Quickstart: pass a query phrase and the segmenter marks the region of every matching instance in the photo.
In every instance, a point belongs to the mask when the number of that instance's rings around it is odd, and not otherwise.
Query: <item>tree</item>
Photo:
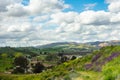
[[[2,53],[1,56],[1,58],[7,58],[9,56],[5,53]]]
[[[58,53],[59,58],[60,57],[63,57],[63,53]]]
[[[61,61],[61,63],[68,61],[68,57],[67,56],[63,56],[60,61]]]
[[[18,57],[23,55],[24,54],[18,52],[13,55],[16,57]]]
[[[12,73],[15,74],[25,73],[25,72],[24,68],[17,66],[16,66]]]
[[[14,64],[16,68],[15,68],[13,72],[16,73],[22,73],[27,72],[29,62],[27,58],[23,56],[18,56],[20,57],[16,57],[14,60]]]
[[[37,62],[34,67],[33,70],[34,73],[39,73],[43,71],[45,67],[44,66],[44,65],[39,62]]]
[[[72,60],[76,59],[76,56],[72,56],[71,59]]]
[[[45,58],[46,61],[54,61],[58,59],[57,55],[53,54],[48,54]]]
[[[16,57],[14,61],[14,65],[17,66],[24,67],[22,68],[27,68],[27,67],[29,63],[28,59],[23,56],[18,56],[20,57]]]

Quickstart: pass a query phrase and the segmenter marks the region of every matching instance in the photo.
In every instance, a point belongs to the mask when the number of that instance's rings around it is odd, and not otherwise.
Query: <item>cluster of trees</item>
[[[45,71],[45,66],[41,63],[38,61],[38,62],[34,64],[30,64],[32,63],[25,57],[23,56],[19,56],[15,58],[14,61],[14,66],[15,66],[12,73],[16,74],[21,73],[39,73],[43,71],[44,69]],[[63,54],[57,54],[59,55],[52,54],[50,54],[46,56],[45,60],[48,61],[53,61],[57,60],[57,63],[60,64],[65,62],[69,60],[72,60],[76,59],[75,55],[74,57],[73,55],[71,59],[70,59],[66,56],[63,56]]]
[[[60,53],[56,54],[48,54],[45,58],[46,61],[57,61],[59,63],[57,64],[63,63],[67,61],[76,59],[76,56],[73,56],[70,58],[64,55],[62,54],[64,53]]]
[[[26,57],[22,56],[18,56],[20,57],[16,57],[14,60],[14,66],[15,66],[12,73],[16,74],[23,73],[21,74],[26,73],[38,73],[43,72],[41,71],[45,69],[44,65],[39,62],[35,63],[35,65],[30,65],[30,62]]]

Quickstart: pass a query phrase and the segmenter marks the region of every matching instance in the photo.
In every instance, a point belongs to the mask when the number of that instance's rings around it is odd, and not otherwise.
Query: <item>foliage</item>
[[[2,53],[1,56],[0,54],[1,58],[7,58],[9,56],[5,53]]]
[[[21,67],[17,66],[17,68],[16,66],[12,73],[15,74],[21,74],[25,73],[25,69]]]
[[[24,68],[28,68],[27,67],[29,63],[29,61],[27,60],[28,59],[22,56],[18,56],[20,57],[16,57],[14,60],[14,64],[15,66],[19,66]]]
[[[38,73],[42,72],[45,68],[44,65],[39,62],[37,62],[34,67],[33,70],[34,73]]]
[[[99,50],[96,51],[91,54],[85,56],[81,58],[79,58],[65,62],[59,65],[54,67],[51,69],[45,71],[38,74],[19,75],[12,75],[14,74],[10,75],[2,74],[0,75],[0,79],[7,80],[72,80],[70,79],[75,80],[120,80],[120,66],[119,68],[120,64],[120,46],[107,46],[109,47],[104,47]]]
[[[8,68],[13,67],[13,63],[12,65],[13,62],[13,59],[11,58],[3,58],[5,59],[1,58],[0,59],[0,72],[3,72],[7,70],[5,69],[10,69]]]
[[[58,56],[55,54],[48,54],[45,58],[46,61],[54,61],[58,60]]]
[[[72,56],[71,59],[72,60],[76,59],[76,56]]]
[[[16,52],[14,56],[16,57],[23,56],[23,54],[19,52],[17,52],[17,54]]]
[[[118,57],[116,58],[110,62],[105,65],[104,67],[103,65],[102,71],[104,78],[104,80],[118,80],[120,79],[120,67],[119,68],[120,64],[120,57]],[[119,78],[119,79],[118,79],[118,78]]]

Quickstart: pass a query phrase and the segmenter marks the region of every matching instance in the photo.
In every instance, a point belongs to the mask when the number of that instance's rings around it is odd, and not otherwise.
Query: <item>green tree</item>
[[[5,53],[2,53],[1,56],[3,58],[7,58],[9,56]]]
[[[39,73],[43,71],[45,67],[44,66],[44,65],[39,62],[37,62],[33,68],[33,72],[35,73]]]
[[[46,61],[54,61],[58,59],[57,55],[53,54],[48,54],[45,58]]]
[[[15,56],[16,57],[23,56],[23,54],[21,53],[15,53],[14,57]]]
[[[61,61],[61,63],[68,61],[68,57],[67,56],[63,56],[60,61]]]
[[[72,60],[76,59],[76,56],[72,56],[71,59]]]
[[[17,70],[21,69],[24,69],[24,71],[27,71],[28,66],[29,62],[27,58],[23,56],[18,56],[20,57],[16,57],[14,60],[14,64],[15,66],[19,66],[20,68]]]
[[[18,66],[17,68],[16,66],[12,73],[15,74],[20,74],[23,73],[21,74],[25,73],[25,69],[21,67]]]

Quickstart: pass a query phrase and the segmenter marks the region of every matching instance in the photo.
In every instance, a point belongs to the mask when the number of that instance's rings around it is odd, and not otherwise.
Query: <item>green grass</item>
[[[116,58],[115,59],[108,63],[104,66],[103,67],[102,71],[104,78],[103,76],[104,80],[120,80],[120,56]]]
[[[5,69],[12,67],[13,65],[12,66],[13,59],[11,58],[6,58],[2,59],[1,57],[0,62],[0,72],[3,72],[7,70]]]
[[[95,55],[100,54],[101,54],[100,58],[99,58],[94,62],[98,61],[96,62],[102,62],[112,54],[115,52],[120,52],[120,46],[107,46],[109,47],[105,47],[101,49],[81,58],[80,58],[66,62],[60,65],[56,66],[52,69],[48,70],[38,74],[25,74],[21,75],[5,74],[0,74],[0,80],[2,79],[3,80],[120,80],[120,56],[115,57],[115,58],[110,61],[105,63],[106,64],[99,66],[101,65],[95,65],[95,63],[92,63],[92,59],[93,59]],[[87,63],[91,63],[93,64],[92,69],[89,70],[85,69],[85,64],[89,64]],[[96,68],[100,67],[101,67],[101,71],[95,71]]]

